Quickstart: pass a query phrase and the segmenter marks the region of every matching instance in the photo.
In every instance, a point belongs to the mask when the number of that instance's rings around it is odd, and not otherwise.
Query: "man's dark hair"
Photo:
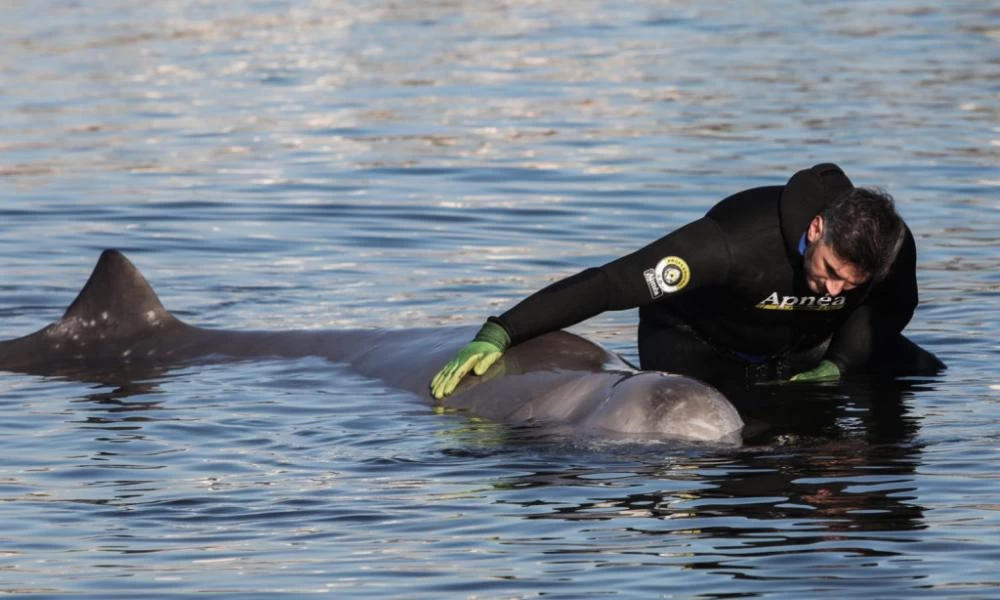
[[[877,281],[885,277],[901,246],[905,235],[905,225],[895,209],[893,198],[883,190],[870,188],[853,188],[839,196],[829,204],[822,213],[824,221],[824,237],[838,257],[853,264]]]

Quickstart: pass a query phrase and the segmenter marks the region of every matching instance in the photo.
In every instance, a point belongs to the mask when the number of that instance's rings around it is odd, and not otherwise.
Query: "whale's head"
[[[683,376],[653,371],[643,371],[624,378],[615,384],[608,398],[589,415],[583,424],[592,429],[629,434],[648,435],[694,441],[740,443],[744,422],[732,404],[716,389],[695,379]]]

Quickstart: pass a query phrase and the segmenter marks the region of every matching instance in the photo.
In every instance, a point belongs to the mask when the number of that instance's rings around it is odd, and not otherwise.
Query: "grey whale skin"
[[[271,357],[318,357],[349,365],[354,372],[416,394],[426,403],[433,404],[428,381],[474,334],[475,328],[465,327],[394,330],[362,329],[318,331],[233,331],[198,328],[182,322],[165,309],[139,270],[119,251],[105,249],[86,284],[61,319],[32,334],[0,343],[0,370],[89,381],[161,373],[171,366]],[[442,405],[507,424],[535,424],[599,436],[621,435],[740,444],[743,421],[731,403],[717,390],[692,378],[651,371],[638,371],[616,355],[576,335],[561,331],[547,334],[514,347],[482,377],[469,376]]]

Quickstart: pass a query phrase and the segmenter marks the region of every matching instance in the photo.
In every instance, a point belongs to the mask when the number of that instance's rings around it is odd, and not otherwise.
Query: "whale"
[[[551,332],[510,348],[482,377],[468,376],[452,394],[442,401],[435,400],[428,389],[431,378],[474,334],[478,326],[452,327],[267,331],[239,331],[198,327],[184,322],[166,309],[145,277],[121,251],[109,249],[102,252],[88,280],[60,319],[29,335],[0,342],[0,371],[84,381],[136,380],[183,366],[231,361],[315,357],[345,366],[358,374],[412,394],[428,404],[511,425],[531,425],[575,434],[637,437],[740,445],[744,423],[735,407],[718,390],[696,379],[662,372],[638,370],[616,354],[580,336],[564,331]]]

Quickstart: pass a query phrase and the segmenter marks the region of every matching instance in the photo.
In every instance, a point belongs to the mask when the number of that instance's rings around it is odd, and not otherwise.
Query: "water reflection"
[[[932,378],[912,378],[900,379],[873,377],[848,378],[837,384],[795,385],[759,385],[743,389],[741,394],[727,389],[730,397],[749,423],[743,437],[749,445],[816,439],[863,439],[867,444],[906,443],[916,435],[919,426],[917,418],[911,414],[910,401],[916,392],[933,390],[939,380]]]
[[[113,414],[155,410],[161,408],[166,399],[137,401],[129,401],[129,397],[156,394],[162,394],[161,386],[158,382],[141,380],[118,383],[109,390],[104,389],[110,385],[105,381],[101,382],[101,390],[72,401],[74,403],[87,403],[94,404],[93,410],[97,410]]]
[[[524,519],[592,520],[618,522],[629,530],[662,537],[668,547],[680,537],[719,538],[718,544],[706,546],[713,556],[742,555],[752,550],[757,556],[826,550],[868,556],[897,554],[896,543],[907,540],[906,531],[925,529],[924,508],[917,501],[916,468],[921,464],[923,445],[918,438],[921,417],[912,414],[908,401],[914,390],[929,385],[926,381],[851,381],[834,389],[817,387],[810,392],[762,389],[758,418],[770,414],[771,426],[756,438],[756,445],[729,453],[676,452],[659,464],[646,459],[644,468],[629,467],[623,474],[607,468],[577,468],[539,472],[498,482],[497,490],[511,490],[505,501],[532,510]],[[593,489],[584,502],[551,502],[560,487]],[[692,550],[690,567],[705,566],[701,553]],[[890,538],[875,533],[892,531]],[[584,489],[571,495],[578,499]]]

